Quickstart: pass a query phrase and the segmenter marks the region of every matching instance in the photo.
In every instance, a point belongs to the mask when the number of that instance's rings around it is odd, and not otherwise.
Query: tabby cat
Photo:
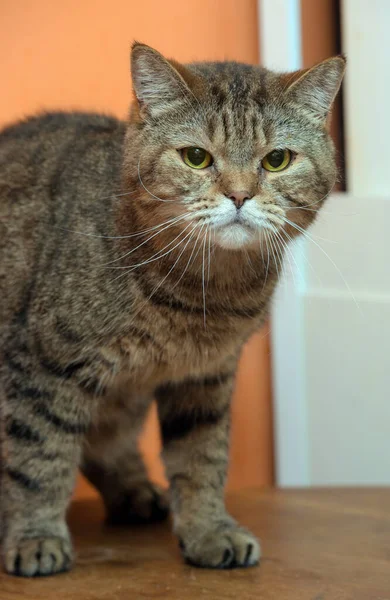
[[[329,135],[329,113],[344,72],[345,59],[336,56],[308,70],[286,75],[235,62],[180,64],[137,42],[132,48],[132,74],[135,96],[128,123],[100,114],[49,113],[6,127],[0,134],[1,453],[1,529],[3,562],[7,573],[23,576],[51,575],[72,567],[72,546],[65,515],[79,466],[103,497],[110,524],[158,521],[169,511],[163,494],[148,478],[137,448],[137,438],[152,399],[157,400],[174,526],[185,560],[197,566],[218,568],[247,567],[257,564],[261,555],[258,540],[226,513],[223,498],[228,456],[229,408],[239,352],[250,335],[261,327],[266,318],[287,243],[310,225],[332,188],[336,175],[333,145]]]

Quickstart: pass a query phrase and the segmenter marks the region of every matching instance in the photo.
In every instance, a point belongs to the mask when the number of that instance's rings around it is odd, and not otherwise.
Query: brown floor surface
[[[264,557],[261,566],[245,570],[223,571],[198,570],[182,563],[176,542],[167,525],[127,530],[110,530],[102,527],[102,508],[97,501],[75,502],[70,513],[70,522],[78,555],[76,566],[71,573],[54,577],[28,580],[0,575],[0,600],[59,600],[63,599],[98,600],[123,600],[165,598],[171,600],[215,599],[304,600],[390,600],[390,489],[343,490],[342,489],[296,491],[247,491],[231,495],[227,501],[232,514],[249,527],[262,539]]]

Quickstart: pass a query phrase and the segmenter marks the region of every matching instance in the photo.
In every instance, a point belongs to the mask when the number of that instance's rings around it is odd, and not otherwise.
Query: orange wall
[[[303,66],[308,67],[340,52],[339,43],[340,32],[339,31],[339,0],[301,0],[302,36],[302,44]],[[331,131],[337,150],[337,159],[340,175],[340,180],[337,185],[337,189],[345,189],[342,126],[342,104],[341,95],[337,96],[333,110],[331,125]]]
[[[302,38],[302,50],[304,67],[310,66],[335,54],[338,52],[338,0],[305,0],[301,0]]]
[[[255,63],[257,59],[256,0],[205,0],[201,2],[177,0],[66,0],[62,2],[51,0],[3,0],[0,4],[0,34],[1,69],[0,120],[6,121],[45,107],[81,107],[112,112],[121,116],[126,116],[130,99],[129,48],[134,38],[154,46],[162,52],[184,61],[211,59],[234,59]]]
[[[3,1],[0,6],[0,69],[1,75],[0,124],[45,108],[80,108],[107,111],[122,117],[126,115],[130,99],[129,50],[131,42],[136,39],[154,46],[165,54],[183,61],[211,59],[234,59],[251,63],[258,61],[256,0],[209,0],[201,2],[148,0],[66,0],[62,2],[51,0]],[[239,373],[233,408],[232,457],[229,482],[232,487],[272,482],[272,467],[271,415],[268,336],[263,333],[255,337],[246,348]],[[147,425],[142,444],[151,471],[156,478],[162,479],[162,469],[156,458],[159,448],[154,412]],[[79,494],[91,493],[82,481],[77,489]]]

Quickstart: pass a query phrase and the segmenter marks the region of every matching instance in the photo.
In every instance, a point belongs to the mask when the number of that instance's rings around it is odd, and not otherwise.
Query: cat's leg
[[[81,393],[77,386],[67,382],[58,381],[54,376],[46,376],[40,372],[26,374],[17,357],[8,360],[11,366],[8,370],[5,360],[2,368],[0,390],[1,491],[0,500],[3,532],[2,547],[2,557],[5,569],[8,573],[27,577],[52,574],[68,570],[72,563],[72,546],[68,529],[65,520],[65,514],[74,485],[83,439],[90,422],[90,411],[88,407],[88,398]]]
[[[185,559],[192,564],[204,567],[221,568],[246,567],[257,564],[260,557],[260,545],[251,533],[238,525],[226,511],[224,504],[224,487],[228,461],[229,407],[234,374],[223,374],[197,381],[193,380],[180,384],[167,386],[159,390],[157,396],[164,443],[163,457],[165,461],[170,484],[171,506],[174,522],[174,531],[178,536]]]
[[[152,398],[126,398],[108,398],[101,411],[98,421],[88,434],[84,447],[81,468],[83,473],[102,495],[106,509],[108,523],[114,525],[127,525],[157,522],[165,519],[168,514],[168,502],[162,489],[149,481],[144,463],[138,449],[138,439],[148,409],[151,403]]]

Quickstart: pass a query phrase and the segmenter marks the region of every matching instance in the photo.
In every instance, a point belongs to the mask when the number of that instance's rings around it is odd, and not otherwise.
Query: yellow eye
[[[182,157],[185,163],[190,167],[196,169],[205,169],[213,163],[213,159],[210,153],[205,150],[201,148],[192,147],[182,149]]]
[[[272,172],[282,171],[290,164],[292,156],[290,151],[287,149],[276,149],[266,155],[262,162],[262,167],[266,170]]]

